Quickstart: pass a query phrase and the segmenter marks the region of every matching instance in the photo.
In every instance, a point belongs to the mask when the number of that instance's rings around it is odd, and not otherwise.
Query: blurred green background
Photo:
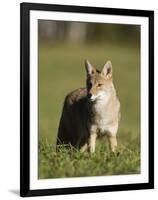
[[[118,94],[121,104],[121,120],[118,132],[118,143],[126,145],[134,143],[139,150],[140,134],[140,26],[136,25],[105,24],[69,22],[57,21],[39,20],[39,44],[39,123],[39,140],[47,140],[48,143],[55,147],[57,131],[62,110],[64,99],[67,93],[80,87],[85,87],[86,83],[86,74],[84,64],[85,58],[88,58],[92,65],[93,65],[99,69],[101,69],[107,60],[111,60],[113,67],[113,76],[114,84]]]

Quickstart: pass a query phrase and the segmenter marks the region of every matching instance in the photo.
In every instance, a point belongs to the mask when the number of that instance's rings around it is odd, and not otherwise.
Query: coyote
[[[65,145],[69,144],[78,149],[82,152],[86,150],[94,154],[95,150],[96,139],[102,136],[107,136],[109,143],[110,148],[112,152],[115,152],[117,145],[117,140],[116,136],[120,119],[120,103],[115,90],[112,78],[112,65],[110,61],[107,61],[102,70],[100,71],[92,66],[88,60],[85,60],[85,66],[87,74],[86,88],[80,88],[73,91],[66,96],[60,121],[59,126],[57,138],[57,145],[65,144]]]

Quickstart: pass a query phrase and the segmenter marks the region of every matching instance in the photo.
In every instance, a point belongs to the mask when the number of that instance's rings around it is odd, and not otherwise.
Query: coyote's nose
[[[88,93],[87,97],[90,99],[92,96],[92,94],[90,93]]]

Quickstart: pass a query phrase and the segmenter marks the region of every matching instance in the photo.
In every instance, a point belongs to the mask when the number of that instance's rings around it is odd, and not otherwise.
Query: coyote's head
[[[85,60],[85,64],[87,75],[87,96],[91,102],[92,101],[100,100],[102,99],[109,95],[113,88],[112,75],[112,66],[111,61],[107,61],[102,70],[103,71],[100,71],[93,67],[88,60]]]

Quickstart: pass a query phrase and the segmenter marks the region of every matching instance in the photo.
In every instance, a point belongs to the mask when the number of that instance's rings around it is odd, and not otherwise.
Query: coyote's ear
[[[91,75],[95,73],[96,71],[96,70],[90,63],[86,58],[85,62],[85,66],[87,74],[87,75]]]
[[[103,68],[101,73],[105,76],[106,76],[107,80],[108,79],[112,78],[112,65],[111,61],[107,61]]]

